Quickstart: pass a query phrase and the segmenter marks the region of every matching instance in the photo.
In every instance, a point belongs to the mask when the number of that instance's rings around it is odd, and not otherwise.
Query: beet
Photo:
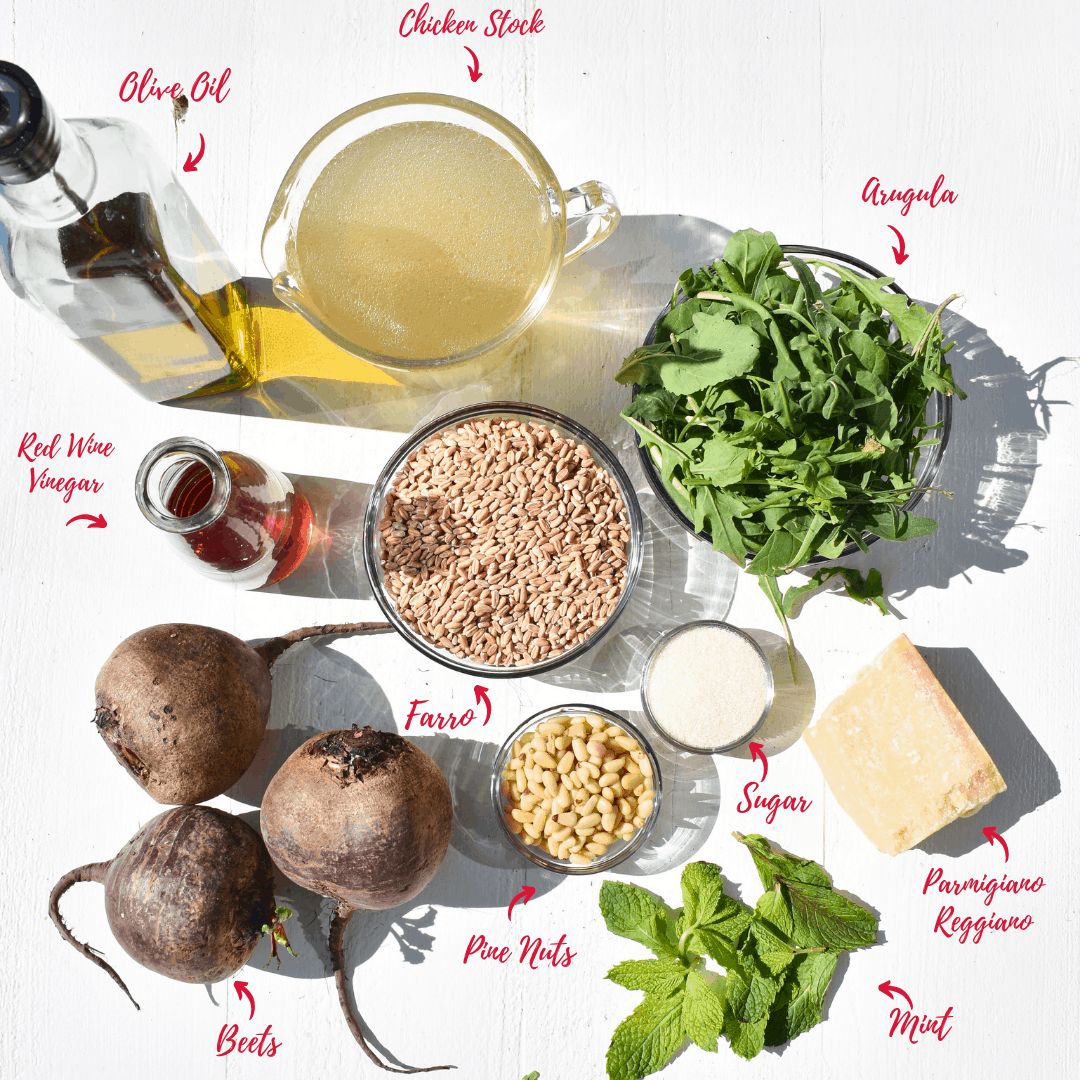
[[[307,627],[270,640],[255,649],[237,637],[217,629],[191,624],[165,624],[141,630],[118,645],[101,669],[96,682],[96,709],[94,723],[121,766],[157,801],[166,804],[195,804],[218,796],[234,785],[253,761],[261,743],[271,705],[271,665],[291,644],[315,636],[391,630],[389,623],[360,623]]]
[[[176,980],[192,983],[218,982],[237,972],[251,957],[265,926],[276,927],[273,863],[259,834],[242,820],[221,810],[203,806],[179,806],[160,814],[143,827],[110,862],[88,864],[69,872],[55,885],[50,897],[50,916],[65,940],[110,974],[137,1007],[126,985],[113,968],[88,946],[74,939],[59,913],[59,900],[74,883],[90,880],[104,884],[107,916],[112,932],[124,950],[141,965]]]
[[[399,735],[354,726],[351,730],[327,731],[307,741],[288,758],[270,782],[263,797],[260,817],[263,836],[274,862],[294,883],[338,901],[330,928],[329,941],[339,1000],[351,1031],[370,1060],[392,1072],[422,1072],[451,1067],[440,1066],[423,1069],[395,1069],[383,1064],[367,1044],[348,1000],[342,946],[346,924],[357,909],[387,909],[411,900],[427,885],[444,858],[451,835],[453,816],[449,784],[436,763],[416,745]]]

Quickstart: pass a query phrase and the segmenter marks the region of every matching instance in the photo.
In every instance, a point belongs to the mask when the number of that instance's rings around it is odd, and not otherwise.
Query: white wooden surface
[[[349,105],[414,88],[464,95],[500,111],[533,137],[566,184],[599,177],[615,189],[641,257],[620,264],[628,291],[652,299],[665,279],[649,270],[651,228],[665,268],[682,251],[669,215],[686,215],[694,237],[750,225],[774,230],[782,242],[826,244],[892,269],[890,223],[903,231],[911,257],[899,272],[908,291],[930,300],[960,290],[954,368],[971,395],[959,408],[942,484],[957,496],[931,505],[943,526],[934,538],[875,553],[901,622],[834,596],[816,597],[793,626],[822,708],[860,666],[902,630],[937,659],[944,680],[994,751],[1011,793],[960,831],[892,860],[878,854],[833,803],[801,742],[771,758],[769,789],[813,798],[811,812],[773,824],[734,811],[741,787],[759,767],[732,757],[681,775],[698,793],[699,829],[681,833],[752,902],[760,889],[730,830],[758,830],[825,865],[840,887],[880,911],[885,943],[853,955],[830,999],[826,1024],[749,1064],[689,1048],[663,1074],[675,1080],[727,1068],[747,1077],[1077,1076],[1077,922],[1075,668],[1078,425],[1076,364],[1067,359],[1046,371],[1050,419],[1031,404],[1036,369],[1077,352],[1074,259],[1078,244],[1077,15],[1068,5],[785,3],[542,3],[545,30],[532,40],[399,38],[396,27],[410,3],[254,3],[0,0],[0,54],[26,67],[65,116],[121,115],[142,123],[177,167],[205,134],[206,158],[185,182],[226,248],[246,273],[261,275],[257,244],[273,192],[296,151],[318,127]],[[0,906],[6,957],[0,968],[0,1076],[41,1078],[379,1075],[348,1037],[325,966],[326,912],[306,901],[297,935],[304,957],[264,971],[265,948],[244,972],[258,1003],[253,1025],[226,983],[208,993],[140,970],[110,939],[97,886],[79,886],[64,902],[72,927],[116,963],[144,1008],[137,1014],[107,979],[61,942],[45,916],[49,887],[70,866],[110,857],[159,807],[121,775],[90,726],[95,673],[112,646],[139,627],[166,620],[210,623],[254,640],[309,623],[373,616],[371,601],[240,593],[196,577],[166,552],[130,498],[135,466],[154,441],[183,432],[258,455],[290,472],[371,482],[398,434],[170,410],[141,402],[6,291],[0,292],[0,449],[5,456],[1,679],[6,691]],[[639,997],[602,980],[611,963],[645,952],[606,933],[596,905],[599,878],[553,882],[522,868],[463,826],[438,877],[408,910],[354,919],[347,941],[359,1007],[380,1044],[407,1065],[455,1063],[466,1080],[514,1080],[533,1068],[546,1080],[598,1080],[609,1036]],[[400,727],[412,697],[464,704],[473,682],[425,664],[403,641],[387,639],[300,649],[278,671],[272,737],[373,717]],[[580,338],[576,411],[614,429],[618,396],[605,379],[656,312],[619,299],[619,279],[599,250],[573,283],[605,292],[600,332]],[[930,933],[940,898],[920,894],[931,865],[951,876],[1044,875],[1048,886],[1035,897],[1001,898],[994,911],[1033,915],[1032,928],[961,945]],[[28,467],[15,453],[23,431],[95,433],[117,444],[113,457],[84,471],[106,482],[97,500],[28,491]],[[493,683],[491,724],[430,745],[466,779],[469,757],[543,704],[583,698],[637,710],[637,692],[596,693],[528,680]],[[231,93],[223,105],[196,104],[177,136],[167,104],[122,104],[117,91],[126,72],[151,66],[169,82],[232,67]],[[577,955],[570,970],[461,963],[471,934],[514,945],[524,933],[566,939]],[[889,1037],[885,978],[908,990],[921,1013],[955,1012],[950,1036],[913,1046]],[[872,174],[889,186],[928,186],[943,171],[957,205],[899,213],[863,205],[859,193]],[[282,1046],[275,1058],[215,1057],[215,1039],[226,1021],[259,1032],[269,1023]],[[757,589],[741,580],[729,616],[737,625],[773,631],[773,618]],[[679,866],[630,879],[676,901]],[[527,880],[539,893],[507,923],[506,904]],[[999,824],[1012,856],[980,843],[979,826]],[[105,531],[62,524],[81,511],[106,514]],[[483,78],[471,84],[463,42],[479,55]],[[462,0],[458,12],[486,23],[487,8]],[[250,814],[250,802],[220,798],[221,807]],[[958,913],[985,914],[979,902],[960,898]]]

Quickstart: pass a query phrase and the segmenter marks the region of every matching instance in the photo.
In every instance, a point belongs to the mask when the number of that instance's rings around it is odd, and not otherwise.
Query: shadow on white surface
[[[969,724],[997,766],[1008,788],[972,817],[959,819],[923,841],[917,848],[929,854],[958,857],[988,843],[981,829],[992,824],[1002,835],[1021,818],[1061,793],[1057,768],[973,652],[967,648],[940,648],[919,646],[918,650]]]
[[[841,561],[864,572],[873,566],[881,570],[886,596],[896,603],[924,587],[945,589],[954,578],[967,576],[973,568],[1000,575],[1026,562],[1027,552],[1006,543],[1015,527],[1042,528],[1038,523],[1020,521],[1038,466],[1039,444],[1050,436],[1051,407],[1070,403],[1045,398],[1047,378],[1057,365],[1075,361],[1061,356],[1029,372],[992,341],[985,330],[952,312],[943,316],[943,328],[955,347],[949,355],[956,384],[968,394],[967,400],[954,400],[952,431],[934,490],[923,499],[916,512],[939,522],[937,531],[927,537],[901,543],[879,540],[868,552]],[[826,590],[841,591],[837,583]]]
[[[295,488],[307,500],[312,512],[311,540],[305,558],[286,579],[257,591],[261,594],[300,596],[357,600],[370,600],[372,595],[364,566],[362,550],[362,524],[371,485],[346,480],[287,473]]]
[[[812,671],[801,653],[796,647],[796,666],[799,683],[793,681],[786,641],[781,635],[768,630],[744,628],[764,651],[772,672],[774,683],[774,698],[772,707],[763,725],[751,739],[727,755],[748,760],[753,758],[749,748],[750,741],[761,742],[765,755],[770,756],[783,752],[797,742],[813,717],[816,701],[816,687]]]

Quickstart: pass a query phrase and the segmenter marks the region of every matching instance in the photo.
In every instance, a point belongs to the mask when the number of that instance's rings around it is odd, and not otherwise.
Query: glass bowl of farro
[[[373,487],[365,516],[363,544],[365,563],[373,594],[389,621],[415,648],[438,662],[463,673],[497,678],[535,675],[568,663],[596,644],[624,611],[639,574],[642,560],[642,517],[631,483],[611,449],[580,424],[553,410],[527,403],[497,402],[468,406],[443,415],[413,433],[390,459]]]
[[[663,793],[659,761],[645,736],[624,718],[604,708],[582,703],[548,707],[525,720],[507,739],[494,759],[491,792],[493,807],[507,839],[523,856],[542,868],[569,875],[590,874],[608,870],[632,856],[645,841],[659,816]]]

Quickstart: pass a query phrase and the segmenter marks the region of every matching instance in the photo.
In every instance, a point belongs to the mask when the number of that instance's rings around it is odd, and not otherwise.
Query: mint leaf
[[[730,1010],[725,1009],[724,1033],[733,1052],[748,1060],[756,1056],[765,1045],[766,1020],[749,1023],[742,1022]]]
[[[688,947],[699,954],[705,953],[726,967],[736,962],[735,945],[749,925],[753,914],[746,906],[724,893],[720,868],[714,864],[703,862],[689,863],[684,869],[681,881],[684,904],[683,912],[676,926],[681,949]]]
[[[737,1018],[744,1023],[754,1023],[767,1020],[770,1008],[780,989],[780,981],[763,972],[755,955],[750,950],[741,959],[743,980],[746,984],[746,992],[739,1009],[733,1010]]]
[[[696,926],[711,921],[719,909],[730,900],[724,893],[720,868],[714,864],[701,861],[687,864],[684,868],[680,881],[683,901],[683,914],[682,919],[688,926]]]
[[[759,920],[765,920],[790,940],[794,932],[794,926],[790,904],[780,886],[775,886],[773,890],[762,895],[759,899],[756,906],[756,914]],[[761,921],[755,921],[755,926],[761,926]]]
[[[744,968],[729,968],[725,986],[724,1031],[734,1052],[747,1059],[754,1057],[764,1046],[764,1034],[769,1015],[768,1008],[777,993],[777,983],[772,980],[764,980]]]
[[[870,945],[876,940],[878,921],[872,913],[833,890],[830,879],[816,862],[791,855],[775,847],[764,837],[754,834],[743,837],[736,833],[736,837],[749,848],[765,889],[775,891],[780,885],[780,896],[787,901],[791,914],[791,930],[776,921],[786,922],[782,907],[777,899],[765,901],[774,917],[771,921],[801,947],[814,948],[847,949]]]
[[[642,990],[650,994],[665,996],[681,991],[685,986],[689,969],[678,960],[630,960],[618,964],[609,971],[606,978],[630,990]]]
[[[838,952],[825,951],[803,955],[792,969],[787,981],[776,1001],[765,1032],[766,1045],[774,1046],[787,1042],[821,1022],[824,999],[839,958]]]
[[[722,1002],[713,989],[697,971],[690,971],[683,1002],[682,1020],[686,1033],[699,1047],[709,1052],[717,1052],[717,1038],[723,1029],[724,1017]]]
[[[682,1013],[684,995],[680,993],[666,998],[648,995],[630,1015],[616,1029],[608,1051],[606,1064],[609,1080],[637,1080],[664,1067],[684,1041]]]
[[[777,876],[786,882],[798,882],[831,888],[831,881],[820,866],[814,861],[790,855],[778,848],[774,848],[766,838],[757,834],[745,836],[735,833],[735,837],[748,847],[756,865],[763,888],[768,891],[774,888]]]
[[[794,948],[792,944],[773,930],[768,923],[760,919],[755,919],[750,925],[750,937],[759,961],[771,975],[776,976],[781,974],[791,963],[795,957]]]
[[[651,894],[636,886],[620,882],[606,881],[600,886],[599,905],[608,929],[613,933],[644,945],[660,959],[678,959],[679,953],[673,922],[662,902]]]
[[[794,938],[799,945],[806,947],[820,947],[830,949],[851,949],[873,944],[876,939],[878,924],[877,916],[831,889],[794,882],[784,882],[790,902],[794,926]]]

